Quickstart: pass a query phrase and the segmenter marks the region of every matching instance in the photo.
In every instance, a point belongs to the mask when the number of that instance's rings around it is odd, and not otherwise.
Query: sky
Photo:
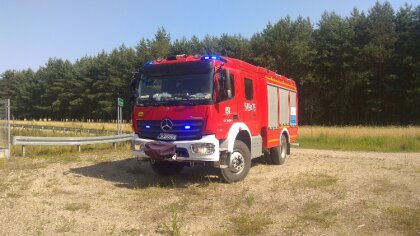
[[[293,20],[299,16],[309,17],[314,27],[325,11],[333,11],[342,16],[348,16],[354,7],[366,12],[375,4],[376,0],[298,0],[294,1],[272,0],[213,0],[209,1],[191,0],[160,0],[154,1],[132,0],[0,0],[0,74],[8,69],[20,70],[30,68],[36,70],[47,62],[49,57],[67,59],[73,62],[78,58],[88,55],[95,55],[103,50],[108,52],[122,44],[133,48],[142,37],[152,39],[158,28],[163,26],[173,40],[184,36],[188,38],[194,35],[201,39],[207,34],[213,36],[219,36],[224,33],[231,34],[240,34],[248,38],[264,29],[268,22],[274,23],[289,15]],[[395,11],[406,3],[416,6],[420,5],[420,0],[389,0]]]

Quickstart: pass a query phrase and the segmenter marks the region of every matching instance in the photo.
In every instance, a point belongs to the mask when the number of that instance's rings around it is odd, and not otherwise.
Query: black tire
[[[234,148],[231,156],[229,166],[225,168],[220,169],[221,177],[225,182],[230,183],[237,182],[243,180],[247,175],[250,169],[251,165],[251,158],[250,151],[247,145],[243,142],[237,139],[234,144]]]
[[[181,172],[184,166],[184,163],[175,162],[165,161],[157,161],[150,159],[150,164],[153,170],[153,171],[159,175],[166,176],[173,175],[177,174]]]
[[[281,137],[281,141],[279,146],[271,148],[270,151],[271,163],[275,165],[280,165],[284,164],[285,161],[287,156],[287,145],[288,145],[286,137],[283,134]]]

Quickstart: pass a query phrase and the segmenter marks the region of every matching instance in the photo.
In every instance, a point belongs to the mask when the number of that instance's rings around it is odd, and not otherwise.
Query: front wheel
[[[271,163],[275,165],[281,165],[285,162],[287,154],[287,140],[284,134],[281,137],[281,141],[279,146],[271,148],[270,151]]]
[[[158,161],[151,159],[150,160],[150,164],[154,172],[160,175],[165,176],[179,174],[177,173],[181,172],[184,166],[184,163],[173,162],[167,161]]]
[[[247,175],[250,169],[251,165],[251,158],[250,151],[247,145],[243,142],[237,139],[234,144],[234,149],[230,157],[230,162],[227,168],[221,168],[221,177],[225,182],[230,183],[237,182],[243,180]]]

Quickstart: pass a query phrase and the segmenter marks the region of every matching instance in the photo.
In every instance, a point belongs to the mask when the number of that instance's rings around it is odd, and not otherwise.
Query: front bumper
[[[180,155],[176,155],[174,158],[175,161],[210,161],[215,162],[219,161],[219,140],[213,135],[207,135],[198,140],[176,141],[171,142],[176,145],[176,147],[184,150]],[[191,144],[195,144],[198,143],[210,143],[214,145],[214,153],[210,154],[199,154],[191,152]],[[144,139],[140,138],[135,133],[132,143],[132,150],[135,157],[144,158],[149,158],[143,151],[139,151],[134,149],[134,144],[143,145],[148,142],[155,141],[157,140]],[[188,151],[188,156],[182,154],[185,153],[185,149],[187,153]]]

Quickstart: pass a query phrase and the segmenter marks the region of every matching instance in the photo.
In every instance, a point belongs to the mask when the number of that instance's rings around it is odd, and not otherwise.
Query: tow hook
[[[229,166],[231,154],[231,152],[227,151],[222,151],[221,153],[220,151],[219,167],[220,168],[228,168]]]

